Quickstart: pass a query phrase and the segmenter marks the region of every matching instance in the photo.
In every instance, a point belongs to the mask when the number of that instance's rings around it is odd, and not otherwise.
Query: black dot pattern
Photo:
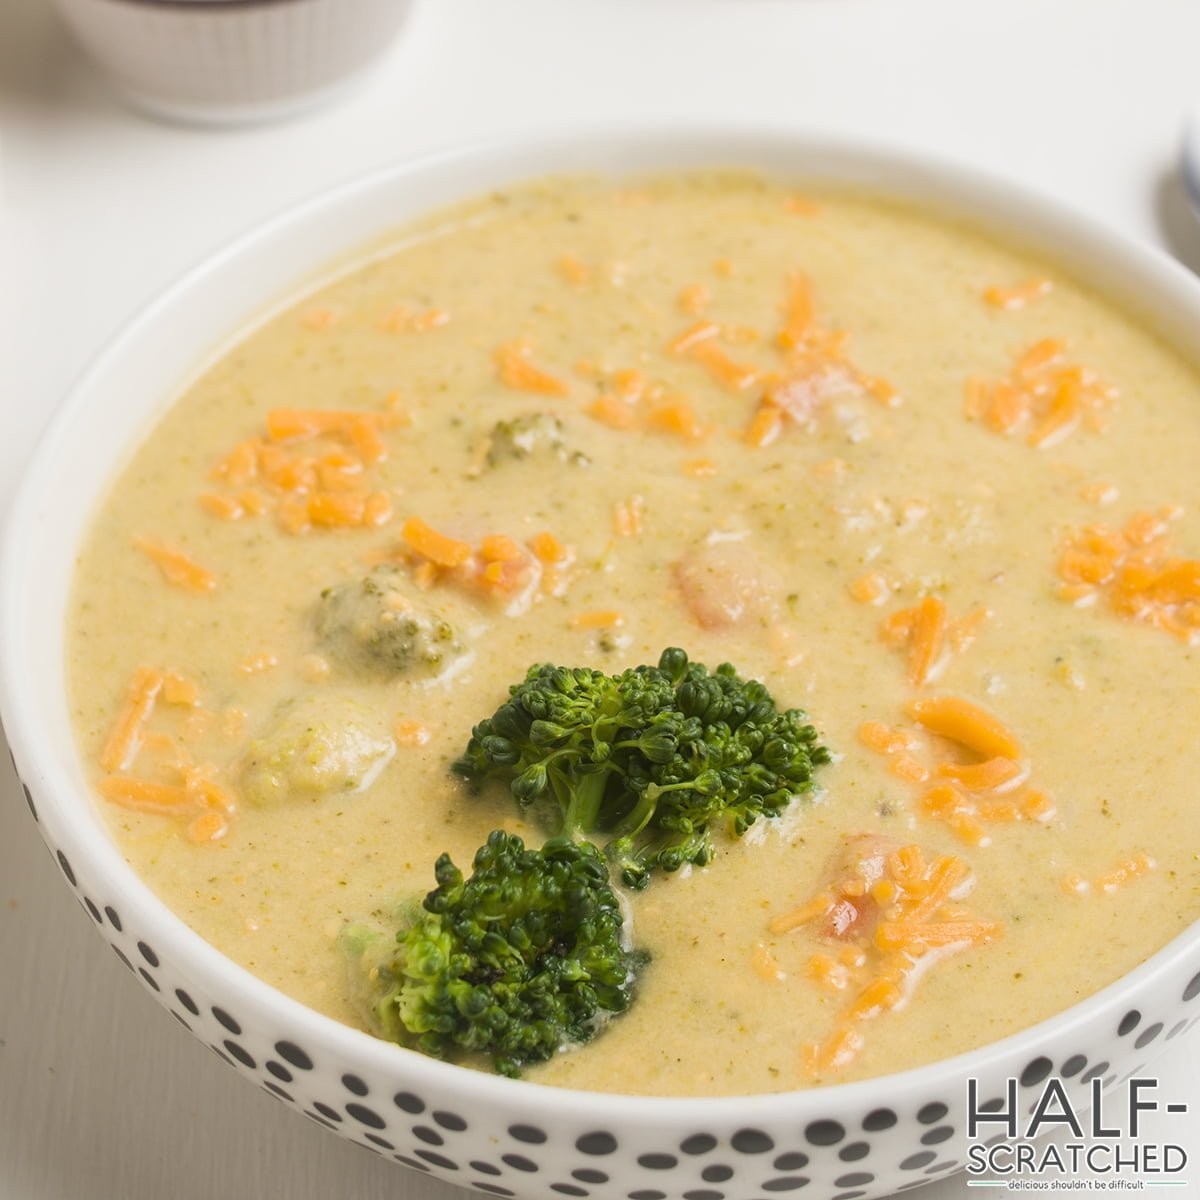
[[[954,1135],[954,1128],[949,1125],[944,1125],[933,1128],[924,1134],[920,1139],[921,1145],[933,1145],[942,1143]]]
[[[248,1069],[252,1070],[256,1068],[256,1063],[254,1059],[239,1043],[226,1039],[223,1043],[224,1048],[230,1056]]]
[[[819,1120],[808,1125],[805,1130],[805,1136],[808,1142],[815,1146],[827,1146],[837,1144],[845,1138],[845,1128],[838,1122],[833,1120]]]
[[[375,1129],[387,1129],[387,1124],[383,1117],[368,1106],[355,1102],[345,1104],[345,1110],[348,1115],[363,1125]]]
[[[454,1171],[458,1170],[458,1164],[444,1155],[430,1150],[418,1149],[414,1153],[419,1158],[430,1164],[449,1171]]]
[[[657,1153],[639,1155],[637,1161],[639,1165],[652,1170],[669,1170],[677,1166],[678,1160],[674,1155]]]
[[[522,1124],[509,1126],[508,1131],[509,1135],[518,1141],[528,1144],[544,1144],[547,1140],[547,1134],[538,1127]]]
[[[775,1169],[781,1171],[790,1171],[802,1169],[809,1164],[809,1156],[802,1152],[786,1152],[776,1157],[772,1164]]]
[[[758,1154],[767,1152],[774,1149],[774,1142],[771,1137],[759,1129],[745,1128],[737,1131],[731,1139],[732,1148],[742,1154]]]
[[[539,1104],[457,1108],[455,1089],[421,1085],[419,1071],[409,1076],[422,1091],[393,1091],[397,1081],[368,1060],[324,1061],[318,1071],[312,1046],[285,1025],[263,1028],[261,1017],[218,994],[210,997],[194,973],[175,973],[168,946],[142,938],[93,887],[85,864],[86,895],[66,854],[51,846],[61,872],[119,960],[164,1002],[174,1019],[201,1039],[218,1057],[315,1122],[415,1170],[435,1173],[496,1196],[524,1194],[540,1175],[542,1194],[613,1200],[766,1200],[796,1192],[838,1200],[857,1200],[915,1187],[962,1165],[945,1155],[965,1120],[963,1100],[952,1087],[941,1097],[927,1095],[916,1105],[864,1107],[857,1112],[838,1103],[823,1119],[790,1122],[783,1116],[789,1101],[780,1097],[780,1115],[763,1110],[762,1124],[732,1127],[721,1122],[657,1141],[646,1130],[616,1116],[612,1125],[564,1131],[558,1117]],[[1098,1016],[1073,1046],[1019,1060],[987,1077],[993,1099],[980,1106],[985,1111],[1003,1108],[1003,1078],[1013,1074],[1030,1091],[1055,1074],[1080,1090],[1099,1079],[1106,1087],[1143,1069],[1134,1053],[1179,1037],[1200,1020],[1196,1006],[1184,1018],[1181,1006],[1200,999],[1200,974]],[[1021,1098],[1022,1111],[1035,1097],[1027,1091]],[[883,1083],[877,1099],[890,1099]]]
[[[1026,1066],[1019,1077],[1019,1081],[1022,1087],[1032,1087],[1044,1081],[1049,1075],[1053,1069],[1053,1064],[1050,1059],[1043,1056],[1034,1059]]]
[[[29,810],[35,822],[39,821],[38,813],[29,788],[22,782],[23,793]]]
[[[312,1060],[306,1052],[290,1041],[280,1041],[275,1044],[275,1052],[294,1068],[305,1071],[311,1071],[314,1065]]]
[[[242,1028],[238,1021],[222,1008],[214,1005],[211,1010],[214,1018],[227,1030],[236,1036],[242,1034]]]
[[[61,850],[56,853],[57,860],[64,876],[73,888],[77,886],[76,878],[73,870],[68,860]]]
[[[1135,1041],[1135,1049],[1142,1049],[1154,1041],[1162,1033],[1163,1025],[1159,1022],[1155,1022],[1145,1028]]]
[[[577,1139],[575,1144],[577,1149],[582,1153],[595,1156],[602,1156],[614,1153],[617,1149],[617,1139],[610,1133],[598,1131],[584,1134]]]
[[[528,1173],[533,1173],[539,1170],[537,1163],[525,1156],[517,1154],[509,1153],[501,1156],[501,1160],[506,1164],[516,1170]]]

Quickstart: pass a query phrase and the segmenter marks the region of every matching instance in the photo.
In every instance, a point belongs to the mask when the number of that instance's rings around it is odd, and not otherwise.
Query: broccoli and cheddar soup
[[[880,1075],[977,1047],[1060,1011],[1130,970],[1200,915],[1200,661],[1200,380],[1148,331],[1057,269],[959,226],[871,198],[809,194],[744,174],[708,173],[624,183],[556,179],[492,195],[432,220],[251,332],[193,383],[131,458],[98,512],[80,555],[67,636],[73,717],[98,800],[128,861],[184,920],[236,962],[314,1009],[414,1048],[553,1085],[669,1096],[771,1092]]]

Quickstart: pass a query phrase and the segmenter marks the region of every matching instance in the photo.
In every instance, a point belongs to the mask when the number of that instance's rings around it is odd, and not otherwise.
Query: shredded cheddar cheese
[[[1053,289],[1053,281],[1044,277],[1034,277],[1016,285],[1007,287],[994,285],[986,288],[983,293],[984,300],[993,307],[1005,310],[1015,310],[1023,308],[1035,300],[1050,294]]]
[[[526,339],[519,339],[503,345],[496,350],[495,359],[498,374],[502,382],[509,388],[541,395],[563,396],[569,393],[569,387],[565,382],[541,369],[532,363],[532,347]]]
[[[812,930],[827,944],[841,944],[841,954],[822,951],[808,956],[804,973],[821,987],[848,995],[827,1041],[806,1045],[800,1058],[814,1077],[837,1072],[853,1061],[865,1043],[864,1024],[904,1005],[932,958],[986,945],[1004,936],[1002,923],[976,919],[958,904],[971,888],[972,877],[964,861],[954,856],[927,857],[921,846],[913,844],[891,848],[885,840],[865,835],[848,843],[849,861],[830,886],[795,909],[770,919],[767,932],[776,937],[803,929]]]
[[[183,551],[161,542],[143,537],[136,537],[133,542],[134,546],[146,555],[158,568],[166,581],[177,587],[198,592],[211,592],[217,585],[217,577],[187,556]]]
[[[1114,614],[1168,632],[1192,644],[1200,643],[1200,559],[1189,559],[1174,554],[1168,524],[1180,514],[1180,509],[1167,507],[1154,512],[1136,512],[1121,530],[1094,524],[1069,534],[1060,551],[1057,568],[1063,583],[1058,594],[1079,607],[1103,598]]]
[[[1066,360],[1067,344],[1060,339],[1045,338],[1029,347],[1017,360],[1008,377],[993,381],[977,376],[969,377],[965,384],[964,413],[969,420],[981,421],[993,432],[1005,435],[1026,431],[1028,443],[1035,448],[1046,448],[1057,444],[1082,426],[1098,432],[1103,428],[1103,411],[1116,396],[1115,389],[1101,381],[1094,372]]]

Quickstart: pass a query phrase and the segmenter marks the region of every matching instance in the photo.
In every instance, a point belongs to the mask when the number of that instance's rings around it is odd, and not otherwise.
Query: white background
[[[257,220],[325,186],[418,151],[493,134],[616,118],[737,117],[881,137],[980,164],[1058,196],[1200,267],[1200,227],[1193,226],[1173,171],[1182,119],[1200,93],[1200,4],[1193,0],[427,0],[385,65],[342,102],[296,123],[225,133],[153,124],[124,109],[62,33],[43,0],[0,0],[0,507],[5,507],[39,431],[72,379],[127,317],[190,264]],[[245,1083],[181,1031],[105,949],[56,873],[34,830],[4,756],[0,771],[0,1196],[5,1200],[144,1200],[374,1198],[450,1200],[466,1194],[387,1163],[328,1135]],[[1190,1101],[1192,1113],[1149,1126],[1189,1148],[1193,1186],[1159,1194],[1200,1196],[1200,1037],[1193,1033],[1159,1066],[1167,1099]],[[933,1200],[976,1196],[959,1177],[919,1193]]]

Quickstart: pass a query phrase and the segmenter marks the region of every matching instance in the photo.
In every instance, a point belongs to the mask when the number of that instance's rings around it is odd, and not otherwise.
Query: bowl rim
[[[415,1088],[457,1091],[501,1110],[511,1105],[526,1115],[549,1107],[578,1120],[611,1121],[613,1105],[620,1104],[621,1119],[683,1129],[703,1116],[730,1121],[811,1118],[833,1109],[875,1107],[995,1068],[1016,1055],[1053,1044],[1162,977],[1200,962],[1200,919],[1117,980],[1062,1011],[997,1041],[917,1067],[853,1082],[770,1093],[689,1097],[585,1091],[505,1078],[426,1057],[325,1016],[267,984],[212,946],[173,912],[128,865],[110,835],[87,837],[99,828],[94,800],[69,777],[68,766],[52,753],[37,707],[24,702],[21,671],[25,650],[21,615],[26,565],[47,549],[36,538],[38,503],[56,479],[55,454],[101,379],[128,355],[144,353],[146,332],[198,289],[219,285],[222,271],[263,244],[371,192],[429,172],[489,173],[500,187],[551,174],[581,174],[579,166],[554,167],[558,161],[602,160],[594,174],[653,173],[638,157],[664,161],[663,173],[694,167],[749,167],[769,176],[813,180],[901,201],[973,226],[1051,258],[1070,261],[1069,271],[1107,296],[1120,286],[1149,295],[1157,309],[1152,330],[1199,368],[1200,346],[1186,347],[1187,333],[1200,328],[1200,282],[1167,254],[1051,197],[969,164],[866,137],[823,133],[778,123],[667,121],[530,132],[469,142],[411,157],[326,188],[254,225],[199,261],[137,311],[74,382],[38,441],[13,498],[0,541],[0,717],[23,779],[37,779],[39,821],[51,826],[58,845],[89,868],[151,938],[172,949],[163,957],[180,972],[200,981],[214,997],[231,996],[248,1011],[279,1013],[279,1023],[339,1063],[357,1062]],[[328,278],[337,262],[298,264],[289,302],[314,279]],[[231,344],[252,328],[256,313],[243,313],[231,324]],[[82,831],[64,815],[82,806],[93,818]],[[66,675],[55,684],[56,698],[66,713]],[[1118,307],[1140,320],[1139,304],[1131,299]],[[400,228],[431,210],[421,209],[398,220]],[[126,447],[146,436],[150,426],[126,439]],[[347,240],[351,258],[365,238]],[[101,491],[86,497],[93,513]]]

